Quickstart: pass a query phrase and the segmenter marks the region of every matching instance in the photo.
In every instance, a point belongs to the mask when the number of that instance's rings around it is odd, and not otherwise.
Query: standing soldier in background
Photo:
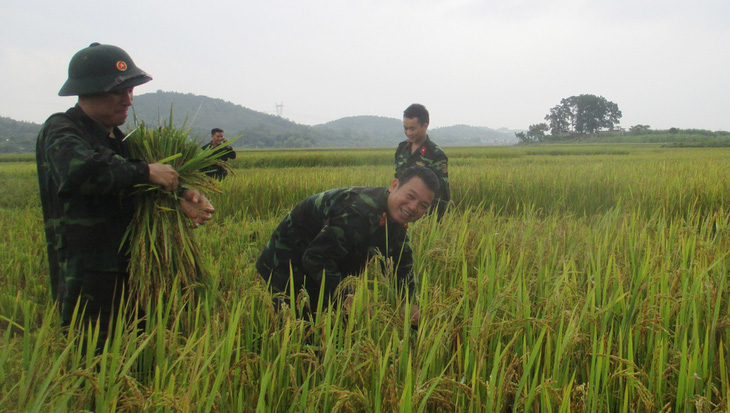
[[[222,164],[231,159],[236,159],[236,153],[230,145],[223,145],[227,142],[224,137],[224,130],[215,127],[211,132],[211,141],[202,147],[202,149],[221,147],[215,152],[223,151],[227,151],[217,159],[219,163],[212,165],[207,169],[202,171],[208,175],[215,178],[221,180],[226,177],[228,172]]]
[[[174,192],[178,186],[178,173],[169,165],[129,159],[128,147],[118,126],[124,124],[133,98],[133,88],[153,79],[138,67],[126,52],[116,46],[93,43],[75,54],[69,64],[68,79],[59,92],[60,96],[78,96],[78,103],[66,112],[53,114],[43,125],[37,141],[36,156],[40,195],[42,205],[53,298],[58,301],[62,324],[70,325],[77,303],[79,313],[92,325],[98,321],[101,328],[99,346],[103,346],[128,280],[127,267],[129,258],[126,247],[120,245],[135,210],[130,194],[136,184],[150,183]],[[197,190],[179,191],[182,196],[181,207],[194,224],[200,224],[210,219],[213,207]]]
[[[333,294],[341,281],[347,276],[360,274],[370,258],[380,255],[393,260],[398,285],[404,295],[407,291],[414,299],[413,261],[406,231],[407,224],[419,220],[430,206],[438,189],[438,179],[429,169],[417,166],[404,170],[399,178],[392,181],[390,187],[354,187],[335,189],[311,196],[291,210],[277,227],[260,256],[256,265],[259,273],[273,293],[289,294],[290,286],[297,295],[301,288],[305,288],[310,298],[310,311],[315,312],[321,284],[324,283],[324,306],[329,299],[337,300]],[[411,311],[411,322],[417,324],[419,315],[418,306],[413,303]]]
[[[412,104],[404,111],[403,118],[404,132],[408,139],[399,144],[395,154],[395,173],[396,179],[401,172],[407,168],[415,165],[427,167],[435,173],[440,182],[440,189],[436,196],[436,200],[432,208],[437,210],[437,218],[441,219],[451,198],[448,175],[448,158],[438,145],[429,139],[427,132],[430,120],[429,113],[422,104]]]

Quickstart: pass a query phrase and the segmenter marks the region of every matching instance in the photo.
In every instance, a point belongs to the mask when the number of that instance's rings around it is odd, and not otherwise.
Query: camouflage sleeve
[[[62,126],[49,132],[48,139],[44,141],[44,149],[48,166],[59,189],[59,194],[67,193],[98,194],[118,192],[139,183],[149,182],[149,170],[147,164],[142,161],[130,161],[119,155],[109,148],[103,147],[94,148],[72,128]]]
[[[222,152],[222,155],[217,159],[222,162],[227,162],[228,160],[235,159],[237,155],[234,149],[226,149],[229,147],[227,146],[220,148],[219,152]]]
[[[409,153],[404,150],[404,146],[401,142],[397,148],[394,157],[395,175],[393,176],[397,177],[400,172],[405,168],[408,158]]]
[[[334,292],[341,280],[349,274],[343,274],[340,265],[348,256],[354,246],[363,241],[362,236],[358,231],[353,231],[354,228],[365,228],[367,223],[362,216],[350,214],[344,214],[339,216],[331,218],[328,224],[324,226],[319,233],[308,246],[303,255],[302,262],[305,271],[318,286],[322,281],[322,277],[324,273],[325,294],[330,295]]]
[[[440,202],[447,203],[451,200],[448,171],[448,158],[444,152],[440,150],[435,151],[434,158],[431,164],[431,168],[439,179],[441,187],[440,189]]]
[[[449,178],[448,173],[448,158],[444,152],[439,148],[437,148],[431,153],[433,154],[432,159],[429,159],[428,167],[434,172],[439,180],[440,189],[437,195],[437,200],[432,204],[431,211],[436,211],[438,220],[441,220],[446,210],[451,199]]]

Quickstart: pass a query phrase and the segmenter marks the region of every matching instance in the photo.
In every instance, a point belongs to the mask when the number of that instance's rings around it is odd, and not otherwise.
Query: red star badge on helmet
[[[120,71],[126,71],[128,67],[126,63],[126,62],[119,60],[121,61],[117,61],[116,66],[116,68]]]

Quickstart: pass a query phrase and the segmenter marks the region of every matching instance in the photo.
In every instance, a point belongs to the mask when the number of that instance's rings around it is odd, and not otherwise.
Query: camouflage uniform
[[[433,171],[439,179],[440,189],[436,196],[439,201],[433,203],[432,210],[436,207],[439,219],[443,216],[445,210],[448,204],[451,199],[448,175],[448,158],[441,148],[432,141],[427,135],[426,138],[419,148],[412,153],[409,140],[404,141],[399,144],[395,154],[395,176],[397,177],[406,168],[417,165],[426,167]]]
[[[115,304],[119,301],[120,289],[126,284],[128,256],[119,246],[135,209],[128,195],[134,184],[149,182],[149,170],[146,162],[129,160],[127,146],[122,140],[124,136],[118,128],[114,129],[115,139],[110,138],[108,130],[88,116],[77,105],[64,113],[53,114],[44,124],[37,140],[36,158],[48,253],[52,295],[59,302],[62,322],[65,326],[70,322],[77,300],[86,307],[86,318],[99,317],[103,329]]]
[[[221,180],[227,176],[228,172],[223,166],[218,164],[215,164],[202,171],[209,176]],[[235,150],[230,150],[217,159],[217,163],[218,162],[224,163],[232,159],[236,159],[236,154]],[[221,145],[221,147],[215,151],[216,153],[226,149],[227,145]],[[203,150],[209,148],[212,143],[211,141],[202,147]]]
[[[395,265],[399,286],[413,292],[412,265],[412,252],[408,244],[406,226],[388,221],[386,217],[388,189],[381,187],[350,187],[331,190],[311,196],[290,211],[276,229],[257,262],[257,270],[266,282],[270,280],[270,287],[273,292],[289,292],[287,285],[291,271],[296,293],[305,286],[315,306],[323,274],[325,278],[325,294],[330,297],[337,286],[346,276],[359,274],[371,257],[379,255],[392,258]]]

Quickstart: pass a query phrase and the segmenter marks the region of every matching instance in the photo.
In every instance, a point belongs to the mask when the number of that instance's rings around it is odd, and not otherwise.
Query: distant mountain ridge
[[[187,119],[186,126],[202,139],[207,141],[211,129],[217,127],[226,131],[226,135],[230,138],[242,135],[242,139],[236,142],[236,147],[277,148],[322,147],[390,147],[405,139],[400,119],[366,115],[347,117],[314,126],[302,125],[280,117],[255,111],[223,100],[190,94],[158,91],[135,97],[134,106],[137,119],[153,123],[169,119],[170,108],[173,108],[175,124],[179,126]],[[442,146],[489,145],[509,145],[517,142],[513,131],[461,125],[430,129],[428,134]]]
[[[367,115],[347,117],[314,126],[302,125],[274,115],[258,112],[224,100],[205,96],[157,90],[157,92],[138,95],[134,97],[134,105],[124,129],[132,129],[135,117],[138,123],[142,121],[149,125],[158,125],[162,122],[169,122],[171,110],[173,114],[173,123],[179,127],[184,125],[201,144],[209,140],[211,128],[222,128],[229,139],[242,136],[234,145],[238,148],[383,147],[395,147],[404,138],[401,119]],[[429,136],[441,146],[511,145],[517,142],[514,131],[462,125],[429,129]],[[0,117],[0,152],[20,152],[33,150],[40,125],[28,122],[20,122],[7,118]]]
[[[339,140],[342,144],[337,146],[350,147],[387,147],[396,146],[399,142],[405,138],[402,131],[402,123],[398,119],[375,116],[362,115],[343,118],[312,127],[321,136],[325,136],[332,137]]]
[[[510,145],[518,143],[515,134],[516,130],[511,130],[504,128],[496,129],[464,125],[455,125],[453,126],[429,129],[429,134],[443,146],[470,146],[493,145]]]
[[[6,117],[0,116],[0,153],[19,152],[29,152],[34,151],[36,138],[40,129],[41,125],[31,122],[19,121]]]

